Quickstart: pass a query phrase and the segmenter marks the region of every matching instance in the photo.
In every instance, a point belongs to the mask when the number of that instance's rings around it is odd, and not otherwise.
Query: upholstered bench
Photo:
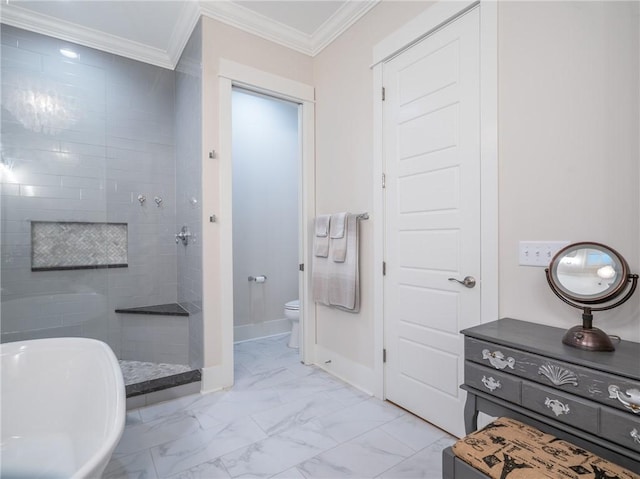
[[[496,420],[480,430],[467,435],[443,452],[443,479],[480,479],[484,478],[503,479],[640,479],[639,475],[557,437],[510,418],[503,417]]]

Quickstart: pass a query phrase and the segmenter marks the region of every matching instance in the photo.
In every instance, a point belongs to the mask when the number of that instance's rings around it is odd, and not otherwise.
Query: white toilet
[[[299,311],[300,305],[299,300],[293,300],[286,303],[284,310],[285,317],[291,321],[292,325],[290,339],[288,343],[288,347],[293,348],[299,348]]]

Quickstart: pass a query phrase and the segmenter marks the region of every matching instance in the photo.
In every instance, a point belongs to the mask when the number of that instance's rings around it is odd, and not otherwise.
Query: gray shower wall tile
[[[19,196],[20,194],[20,186],[17,184],[4,184],[0,185],[0,195],[3,196]]]
[[[105,189],[105,180],[101,178],[92,177],[72,176],[60,176],[60,184],[65,188],[81,188],[84,190],[92,189],[101,190]],[[52,175],[41,175],[44,176],[54,176]]]
[[[3,67],[16,71],[23,71],[42,72],[42,55],[22,49],[17,48],[17,41],[15,45],[7,45],[3,44],[0,51],[3,63]]]
[[[184,50],[176,68],[176,148],[179,166],[176,170],[176,210],[178,221],[175,226],[177,231],[183,225],[189,226],[194,240],[186,247],[178,248],[177,263],[178,291],[178,300],[181,304],[192,305],[197,309],[201,309],[203,292],[202,287],[202,188],[201,181],[202,175],[201,164],[203,155],[201,130],[202,112],[202,76],[201,72],[202,56],[202,27],[200,22],[194,30]],[[202,320],[202,312],[189,315],[189,364],[193,367],[201,367],[203,363]]]
[[[55,186],[59,187],[63,186],[63,176],[59,175],[39,173],[22,169],[16,181],[20,180],[18,184],[26,184],[34,186],[48,186],[52,187]]]
[[[86,65],[91,65],[97,67],[108,68],[112,62],[113,55],[87,47],[71,44],[65,41],[43,36],[39,37],[34,37],[27,31],[17,29],[13,29],[11,32],[3,33],[2,38],[2,44],[14,47],[18,47],[24,51],[30,51],[41,55],[45,55],[55,57],[59,57],[59,50],[62,48],[70,48],[79,55],[75,62]]]
[[[70,84],[80,84],[87,88],[100,89],[103,91],[106,85],[107,75],[105,68],[86,64],[70,59],[66,59],[59,54],[54,54],[48,55],[46,54],[42,56],[42,69],[44,75],[54,79],[61,79]]]
[[[20,96],[24,89],[49,93],[66,107],[67,118],[49,131],[32,131],[18,116],[3,108],[1,133],[3,158],[13,162],[18,180],[2,186],[2,232],[14,234],[9,243],[2,243],[2,339],[55,336],[67,332],[72,335],[85,334],[105,340],[118,353],[123,335],[122,326],[113,311],[116,307],[145,305],[177,301],[177,251],[174,238],[176,221],[175,164],[175,72],[74,45],[80,56],[78,60],[68,61],[61,58],[57,50],[68,43],[3,25],[2,32],[2,66],[0,78],[3,88],[3,107]],[[30,220],[51,221],[127,222],[130,267],[119,271],[30,272],[29,248]],[[93,305],[87,293],[105,297],[105,307]],[[24,300],[18,311],[4,308],[12,300]],[[141,208],[136,198],[139,193],[147,195],[147,204]],[[153,196],[163,197],[163,208],[156,208]],[[39,296],[46,298],[47,309],[37,306]],[[183,355],[188,355],[188,347],[183,345]],[[7,327],[22,330],[8,332]],[[125,180],[130,186],[123,190]]]
[[[14,162],[22,160],[32,160],[27,154],[33,156],[41,154],[41,152],[50,152],[59,153],[61,148],[59,141],[50,137],[46,137],[24,129],[24,126],[20,125],[16,122],[12,121],[13,117],[9,114],[3,112],[2,145],[2,150],[6,158]],[[5,120],[10,120],[6,124]]]
[[[36,197],[43,198],[73,199],[81,199],[80,190],[74,188],[72,189],[57,187],[35,186],[27,184],[23,185],[20,185],[20,196]]]
[[[0,240],[2,244],[2,251],[4,251],[4,248],[9,246],[16,245],[24,245],[28,247],[30,244],[30,234],[27,232],[14,231],[14,226],[4,227],[0,233]]]

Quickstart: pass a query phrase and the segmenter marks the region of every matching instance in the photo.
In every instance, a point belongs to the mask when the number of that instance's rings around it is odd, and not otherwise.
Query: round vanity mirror
[[[599,329],[592,326],[593,311],[601,311],[613,308],[625,302],[633,294],[637,285],[638,275],[630,273],[626,260],[612,248],[598,243],[582,242],[569,245],[557,253],[546,270],[547,280],[553,292],[567,304],[583,310],[583,324],[569,329],[563,339],[563,343],[578,348],[597,351],[613,351],[614,347],[608,335]],[[626,291],[625,295],[615,303],[596,307],[592,306],[612,302]]]
[[[623,291],[628,279],[628,266],[623,257],[613,250],[603,245],[592,243],[576,243],[569,246],[560,251],[552,261],[550,267],[552,278],[558,289],[569,299],[587,304],[593,304],[612,299],[617,296]]]

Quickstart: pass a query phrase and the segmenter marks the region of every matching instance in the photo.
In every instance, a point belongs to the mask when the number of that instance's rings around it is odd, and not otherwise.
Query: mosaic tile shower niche
[[[50,222],[41,222],[31,221],[32,271],[40,271],[82,269],[127,267],[128,263],[127,256],[127,223]]]

